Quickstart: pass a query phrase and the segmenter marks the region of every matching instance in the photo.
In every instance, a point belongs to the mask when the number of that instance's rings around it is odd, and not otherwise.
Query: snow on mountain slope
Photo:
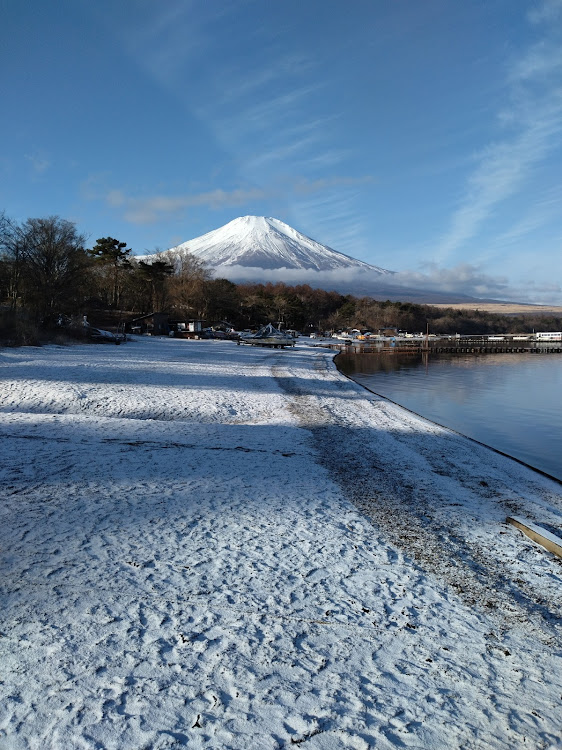
[[[327,271],[335,269],[360,269],[382,275],[391,275],[393,272],[365,263],[338,252],[304,235],[278,219],[254,216],[245,216],[237,218],[220,228],[177,246],[176,250],[186,250],[195,255],[212,267],[237,266],[260,268],[269,270],[282,268],[321,271]]]
[[[416,289],[400,284],[400,274],[356,259],[339,252],[308,237],[278,219],[255,216],[245,216],[237,218],[217,229],[171,248],[168,253],[184,251],[200,259],[217,277],[228,279],[236,283],[253,282],[281,282],[289,284],[308,284],[315,288],[334,290],[342,294],[421,303],[456,303],[477,300],[464,294],[427,288]],[[135,257],[149,263],[161,256],[150,254]]]

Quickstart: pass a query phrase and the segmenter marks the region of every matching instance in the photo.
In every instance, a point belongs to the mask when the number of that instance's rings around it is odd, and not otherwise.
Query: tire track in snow
[[[560,572],[561,563],[543,555],[526,542],[522,542],[528,557],[535,556],[537,568],[536,586],[514,575],[513,560],[502,560],[500,534],[509,534],[489,527],[481,537],[468,538],[464,532],[475,503],[484,506],[489,503],[496,515],[504,516],[523,507],[506,473],[506,458],[493,456],[482,468],[478,463],[478,456],[485,448],[475,449],[468,440],[422,420],[424,430],[401,429],[395,419],[406,411],[388,405],[383,398],[369,401],[356,392],[356,399],[348,397],[353,386],[332,369],[328,354],[318,354],[315,364],[316,379],[309,379],[310,388],[303,386],[303,379],[294,377],[287,361],[275,363],[273,373],[279,385],[291,399],[291,410],[309,432],[319,460],[348,499],[384,533],[391,543],[400,549],[420,567],[449,585],[469,607],[476,607],[496,619],[501,629],[508,630],[515,625],[531,628],[547,643],[562,643],[562,602],[559,596],[559,583],[549,590],[547,577],[552,570]],[[466,486],[466,468],[457,469],[460,457],[477,478]],[[435,435],[446,451],[432,452],[428,433]],[[493,476],[494,487],[479,475]],[[450,519],[447,523],[447,512],[454,509]],[[546,492],[550,500],[554,493]]]

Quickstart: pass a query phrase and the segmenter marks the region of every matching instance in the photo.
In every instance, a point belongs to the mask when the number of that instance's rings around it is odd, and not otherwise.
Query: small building
[[[136,333],[150,335],[168,335],[169,331],[169,318],[168,313],[154,312],[139,317],[132,320],[127,324],[127,329],[132,333]]]
[[[191,320],[174,321],[170,322],[170,326],[169,335],[178,338],[185,338],[198,339],[203,337],[203,327],[205,321],[198,319],[189,319]]]
[[[193,319],[194,320],[179,321],[175,321],[170,325],[175,326],[176,331],[185,331],[189,332],[198,333],[202,331],[204,322],[203,320],[199,320]]]
[[[562,332],[537,332],[534,334],[537,341],[562,341]]]

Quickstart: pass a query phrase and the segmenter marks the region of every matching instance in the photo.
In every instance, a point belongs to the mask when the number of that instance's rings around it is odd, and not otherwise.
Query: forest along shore
[[[475,747],[488,748],[551,747],[559,741],[559,703],[562,692],[561,562],[504,522],[513,514],[555,531],[562,528],[560,485],[362,389],[336,371],[331,352],[299,346],[289,351],[236,347],[230,342],[145,338],[118,347],[80,346],[0,350],[0,476],[4,490],[0,508],[0,664],[0,747],[106,747],[276,748],[304,743],[311,748]]]

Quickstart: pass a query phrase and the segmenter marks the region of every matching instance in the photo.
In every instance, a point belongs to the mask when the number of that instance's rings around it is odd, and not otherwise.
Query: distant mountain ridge
[[[206,234],[178,245],[174,250],[186,250],[199,258],[213,268],[218,270],[224,267],[235,266],[258,268],[266,270],[288,269],[293,270],[328,271],[339,269],[361,269],[383,276],[393,275],[392,271],[380,268],[350,257],[312,239],[279,220],[271,217],[245,216],[237,218],[223,226]]]

